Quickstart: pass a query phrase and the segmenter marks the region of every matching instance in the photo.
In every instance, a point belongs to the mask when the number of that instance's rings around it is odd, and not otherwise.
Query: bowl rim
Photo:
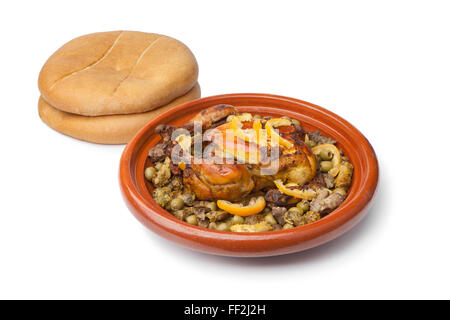
[[[306,240],[320,233],[320,229],[327,229],[326,233],[331,232],[358,215],[372,200],[377,190],[379,171],[378,162],[374,149],[362,133],[346,120],[334,113],[324,108],[302,100],[278,95],[258,93],[236,93],[232,94],[223,94],[196,99],[179,105],[159,115],[141,128],[125,147],[120,160],[119,177],[122,193],[129,207],[135,216],[142,222],[149,219],[148,213],[156,215],[161,227],[170,233],[172,229],[177,232],[188,233],[196,237],[209,238],[237,241],[251,241],[277,239],[281,239],[285,236],[303,233]],[[151,127],[165,119],[169,114],[173,114],[201,103],[210,103],[224,99],[268,99],[276,101],[286,101],[290,103],[296,103],[308,108],[313,112],[320,113],[343,126],[362,143],[357,146],[364,151],[367,176],[364,179],[362,187],[358,190],[351,190],[355,193],[350,198],[350,194],[342,204],[331,213],[315,222],[289,229],[254,233],[243,232],[239,233],[227,231],[219,231],[192,225],[178,219],[156,204],[149,203],[138,189],[137,183],[133,177],[134,170],[132,160],[144,136]]]

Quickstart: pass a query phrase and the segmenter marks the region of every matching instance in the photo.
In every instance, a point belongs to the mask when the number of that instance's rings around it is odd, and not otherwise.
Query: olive
[[[263,211],[263,213],[267,213],[266,214],[272,211],[271,210],[269,207],[265,207]]]
[[[298,202],[296,206],[298,207],[296,208],[298,208],[304,212],[307,212],[309,209],[309,202],[307,200],[303,200],[299,202]]]
[[[295,119],[290,120],[293,122],[291,123],[297,126],[300,126],[301,125],[300,121],[299,121]]]
[[[331,161],[321,161],[320,164],[320,170],[323,172],[327,172],[333,168],[333,165]]]
[[[244,222],[244,218],[242,216],[234,215],[233,216],[231,219],[231,223],[234,225],[235,224],[243,224]]]
[[[289,223],[288,223],[284,224],[284,225],[282,229],[285,229],[283,230],[288,229],[295,227],[291,224]]]
[[[147,167],[144,172],[145,178],[150,181],[156,174],[156,169],[153,167]]]
[[[184,202],[181,198],[177,197],[177,198],[172,199],[170,203],[170,206],[172,210],[179,210],[183,208],[184,206]]]
[[[209,222],[208,228],[211,229],[217,229],[217,226],[215,222],[211,222],[210,224]]]
[[[269,213],[264,217],[264,221],[271,225],[273,225],[277,223],[277,222],[274,217],[271,213]]]
[[[289,209],[288,212],[290,212],[292,214],[296,214],[300,215],[303,214],[303,210],[299,209],[301,208],[295,207],[293,207]]]
[[[325,161],[330,160],[332,159],[333,155],[331,152],[323,149],[323,150],[320,151],[319,155],[320,159]]]
[[[206,204],[206,208],[208,208],[212,211],[216,211],[217,210],[217,206],[215,202],[210,202]]]
[[[217,225],[217,230],[222,231],[227,231],[229,230],[229,226],[228,224],[223,222],[224,223],[219,223],[221,224]]]
[[[261,115],[255,115],[254,114],[253,119],[262,119]]]
[[[197,223],[197,219],[195,215],[191,215],[186,218],[186,222],[192,225],[197,225],[198,221]]]

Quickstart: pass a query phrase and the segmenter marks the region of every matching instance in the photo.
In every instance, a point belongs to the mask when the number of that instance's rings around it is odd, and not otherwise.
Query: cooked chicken
[[[267,162],[259,161],[252,163],[225,163],[218,161],[212,164],[203,160],[188,164],[183,173],[183,183],[201,200],[216,200],[220,199],[232,201],[241,200],[252,192],[275,186],[273,180],[279,180],[292,185],[301,186],[315,177],[317,166],[315,157],[304,141],[305,133],[301,127],[293,124],[289,121],[284,121],[278,126],[279,136],[285,143],[274,149],[272,145],[267,145],[268,155],[272,157],[271,152],[278,152],[278,158],[271,157]],[[231,115],[237,115],[237,111],[232,105],[217,105],[200,112],[182,127],[191,129],[195,121],[201,121],[203,129],[211,127],[217,122]],[[161,125],[155,130],[163,136],[163,142],[152,149],[149,154],[151,158],[158,159],[167,154],[172,149],[174,141],[169,141],[168,136],[173,132],[174,126]],[[246,160],[252,151],[251,146],[255,147],[255,142],[236,139],[235,135],[230,137],[237,153],[244,154]],[[211,140],[214,144],[223,137],[230,139],[226,132],[230,127],[230,123],[218,126]],[[245,128],[252,128],[253,122],[241,117],[245,123]],[[268,169],[275,164],[272,174],[267,174]],[[268,123],[264,119],[259,125],[263,128]],[[261,146],[257,145],[254,150],[258,151]],[[218,156],[216,148],[212,155]],[[225,153],[219,155],[222,161]]]
[[[237,201],[248,195],[254,188],[254,182],[247,168],[241,164],[210,164],[206,163],[196,164],[195,163],[184,170],[183,179],[184,184],[193,192],[194,192],[199,200],[214,200],[221,199],[231,201]]]

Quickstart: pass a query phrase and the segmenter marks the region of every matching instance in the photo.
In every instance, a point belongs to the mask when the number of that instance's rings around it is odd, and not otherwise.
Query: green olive
[[[310,140],[309,139],[306,143],[309,148],[312,148],[316,146],[316,143],[314,141]]]
[[[208,202],[210,203],[206,204],[206,208],[208,208],[212,211],[216,211],[217,210],[217,206],[215,202]]]
[[[300,126],[301,125],[300,121],[296,120],[297,119],[293,119],[291,120],[293,125]]]
[[[298,208],[304,212],[307,212],[309,209],[309,202],[307,200],[303,200],[299,202],[298,202],[296,206],[298,207],[296,208]]]
[[[237,215],[233,215],[232,219],[231,217],[231,222],[233,225],[236,224],[243,224],[244,222],[244,218],[240,216]]]
[[[210,224],[209,222],[208,228],[211,229],[217,229],[217,226],[215,222],[211,222]]]
[[[262,119],[261,115],[255,115],[254,114],[253,119]]]
[[[331,152],[326,150],[322,149],[319,154],[320,159],[325,161],[330,160],[332,159],[333,155]]]
[[[282,229],[286,230],[287,229],[293,228],[295,226],[291,225],[293,224],[288,223],[284,224],[284,225]]]
[[[321,161],[320,164],[320,170],[323,172],[327,172],[333,168],[333,165],[331,161]]]
[[[264,217],[264,221],[271,225],[273,225],[277,223],[276,219],[274,217],[271,213],[269,213]]]
[[[235,116],[234,115],[230,115],[226,118],[226,122],[231,122],[232,120]]]
[[[263,213],[267,214],[267,213],[271,212],[271,209],[269,207],[265,207],[263,211]]]
[[[293,207],[291,208],[287,211],[293,214],[299,214],[299,215],[303,214],[303,212],[300,208],[296,207]]]
[[[181,198],[177,197],[177,198],[172,199],[170,203],[170,206],[172,210],[179,210],[183,208],[184,206],[184,202]]]
[[[219,223],[221,224],[217,225],[217,230],[222,231],[228,231],[229,229],[229,225],[227,223],[223,222],[224,223]]]
[[[197,223],[197,219],[195,215],[191,215],[186,218],[186,222],[192,225],[197,225],[198,221]]]
[[[156,174],[156,169],[153,167],[147,167],[144,172],[145,178],[150,181]]]

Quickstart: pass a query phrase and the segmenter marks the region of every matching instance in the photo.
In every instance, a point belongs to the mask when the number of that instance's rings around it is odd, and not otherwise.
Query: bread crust
[[[116,31],[89,34],[71,40],[55,52],[47,61],[40,72],[38,83],[42,97],[54,107],[62,111],[89,116],[141,113],[156,109],[185,94],[192,88],[197,81],[198,75],[198,66],[194,56],[187,46],[175,39],[159,34],[128,31]]]
[[[177,105],[192,100],[199,98],[201,95],[200,87],[198,83],[186,94],[177,98],[168,104],[153,110],[142,113],[119,115],[93,116],[84,116],[65,112],[53,107],[40,96],[38,104],[39,115],[46,124],[55,130],[66,135],[82,140],[102,144],[124,144],[128,142],[138,130],[155,117]]]

